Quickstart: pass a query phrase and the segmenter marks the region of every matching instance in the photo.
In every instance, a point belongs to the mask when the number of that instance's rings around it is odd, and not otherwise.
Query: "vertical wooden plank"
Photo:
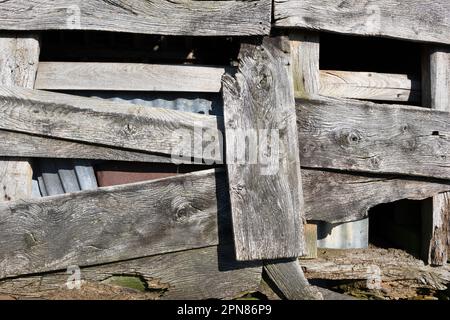
[[[423,89],[422,87],[423,106],[438,110],[450,112],[450,48],[429,47],[424,49],[422,60],[422,77]],[[450,238],[450,193],[443,193],[433,197],[431,209],[425,209],[422,213],[425,223],[431,216],[431,222],[428,227],[429,236],[425,248],[425,258],[430,265],[443,265],[447,262],[448,256],[448,249]],[[439,139],[439,133],[436,138]]]
[[[304,254],[304,240],[303,229],[304,209],[300,170],[300,165],[292,74],[290,68],[289,44],[286,37],[247,40],[241,46],[238,71],[234,77],[227,74],[223,76],[224,115],[226,142],[226,153],[236,255],[238,260],[253,260],[297,257]],[[268,140],[269,149],[265,147]]]
[[[305,255],[300,258],[302,259],[313,259],[317,258],[317,242],[318,238],[317,231],[317,224],[316,224],[309,223],[304,225],[305,241],[306,248],[305,249]]]
[[[29,88],[33,88],[37,69],[40,50],[39,41],[36,35],[27,35],[23,36],[7,34],[2,34],[0,37],[0,85],[13,86],[19,86]],[[7,201],[31,197],[32,189],[32,171],[30,163],[27,159],[5,158],[0,158],[0,201]]]
[[[318,33],[305,31],[292,32],[289,36],[292,60],[292,68],[294,83],[295,96],[301,98],[309,98],[319,93],[320,85],[320,70],[319,66],[320,44],[320,38]]]

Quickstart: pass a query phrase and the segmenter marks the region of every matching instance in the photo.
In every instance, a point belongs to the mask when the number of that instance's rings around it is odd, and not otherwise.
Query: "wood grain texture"
[[[301,157],[302,166],[365,172],[388,173],[450,179],[450,113],[441,111],[431,110],[419,107],[376,104],[368,102],[359,102],[351,100],[324,98],[319,98],[315,100],[297,100],[297,116]]]
[[[306,215],[307,220],[319,220],[331,223],[340,223],[362,219],[367,217],[370,208],[379,204],[392,202],[403,199],[422,200],[445,191],[450,191],[450,182],[446,180],[438,180],[396,176],[381,175],[358,173],[353,174],[349,173],[317,170],[308,170],[302,167],[302,173]]]
[[[432,47],[424,48],[422,71],[424,96],[422,102],[424,107],[431,107],[431,109],[445,111],[450,113],[450,49],[446,48]],[[448,248],[450,244],[450,193],[444,193],[433,197],[431,208],[427,208],[422,214],[431,216],[430,231],[429,229],[430,238],[427,255],[425,258],[431,265],[443,265],[447,263],[448,257]],[[450,124],[450,118],[446,120]]]
[[[207,92],[219,92],[221,88],[221,78],[225,71],[225,68],[215,67],[180,65],[162,65],[118,63],[60,62],[40,62],[38,70],[35,88],[47,90],[89,90],[134,91],[148,91]]]
[[[228,204],[225,200],[217,207],[216,194],[226,192],[227,186],[220,181],[216,185],[214,169],[165,179],[120,186],[102,188],[97,191],[86,191],[65,195],[29,200],[22,200],[0,205],[0,232],[3,244],[0,249],[0,278],[32,273],[64,269],[71,265],[86,266],[170,252],[215,245],[219,244],[218,223],[227,211]],[[205,185],[205,179],[211,183]]]
[[[201,139],[202,132],[201,128],[207,128],[216,133],[218,127],[217,118],[213,116],[204,115],[158,108],[151,108],[125,103],[112,102],[94,98],[88,98],[43,91],[9,87],[0,87],[0,110],[2,114],[0,121],[0,129],[64,139],[142,151],[171,155],[174,150],[179,147],[185,135],[190,134],[193,139]],[[221,155],[216,155],[219,159]]]
[[[420,82],[416,79],[411,79],[408,75],[398,74],[390,74],[371,72],[356,72],[328,70],[320,70],[320,94],[326,96],[369,100],[396,101],[403,101],[413,103],[420,102],[421,97]]]
[[[320,46],[320,38],[318,33],[305,31],[299,31],[295,32],[291,32],[289,36],[292,61],[292,69],[294,84],[295,96],[301,98],[308,98],[318,94],[320,85],[319,70]]]
[[[265,263],[264,268],[265,271],[271,280],[286,299],[293,300],[323,300],[322,294],[314,287],[310,285],[304,275],[301,267],[297,259],[293,260],[289,260],[270,263]]]
[[[319,2],[315,0],[274,0],[274,12],[275,26],[282,27],[296,27],[324,31],[370,36],[379,36],[412,40],[417,41],[436,42],[450,44],[450,3],[446,0],[428,0],[424,1],[408,0],[378,0],[356,1],[324,0]]]
[[[246,262],[237,262],[234,258],[233,248],[229,246],[213,246],[204,248],[154,256],[81,269],[82,283],[80,296],[74,298],[84,299],[82,292],[90,283],[105,284],[107,289],[112,290],[112,286],[107,284],[113,276],[124,275],[139,277],[146,287],[144,293],[129,291],[132,299],[212,299],[229,299],[238,297],[248,292],[256,291],[261,279],[262,267],[258,264]],[[0,293],[10,295],[19,298],[33,298],[54,299],[70,291],[66,285],[69,275],[65,272],[58,272],[11,279],[0,280]]]
[[[227,74],[223,78],[224,116],[226,143],[226,153],[236,255],[238,260],[248,260],[271,259],[301,256],[304,252],[303,221],[303,201],[296,125],[292,75],[290,68],[289,44],[286,37],[266,38],[241,44],[238,73],[233,77]],[[262,152],[269,152],[263,145],[266,133],[261,130],[274,130],[277,136],[268,144],[274,160],[270,163],[261,157]],[[249,134],[250,130],[259,130],[259,145],[249,142],[247,147],[242,133]],[[236,150],[244,152],[245,158],[236,155]],[[258,152],[257,162],[253,163],[252,156]],[[279,148],[275,147],[277,137]]]
[[[143,152],[129,151],[112,147],[107,147],[85,143],[71,141],[31,135],[23,133],[0,130],[0,141],[4,141],[0,146],[0,157],[12,156],[17,157],[44,158],[71,159],[82,159],[124,161],[130,161],[160,163],[172,163],[172,157]],[[191,163],[191,160],[176,159],[181,163]]]
[[[33,89],[39,57],[40,49],[39,38],[35,35],[26,35],[0,34],[0,85],[9,86],[19,86]],[[0,158],[0,201],[7,201],[30,197],[32,192],[32,169],[30,163],[27,159],[22,159]]]
[[[271,19],[271,4],[270,0],[246,1],[231,1],[161,0],[100,0],[82,1],[60,0],[49,2],[45,0],[5,0],[0,8],[0,29],[7,30],[92,30],[170,35],[196,36],[253,35],[269,34]]]

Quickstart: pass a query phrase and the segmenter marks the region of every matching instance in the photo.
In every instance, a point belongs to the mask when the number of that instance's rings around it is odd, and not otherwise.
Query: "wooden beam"
[[[40,45],[37,36],[28,34],[24,35],[0,34],[0,85],[33,88],[40,52]],[[32,169],[29,161],[25,159],[0,158],[0,201],[7,201],[31,197],[32,189]],[[9,142],[1,139],[2,144]],[[4,156],[11,156],[7,154]]]
[[[450,181],[443,180],[393,176],[374,174],[335,172],[331,171],[309,170],[302,168],[302,173],[306,216],[307,220],[319,220],[331,223],[339,223],[358,220],[368,217],[368,212],[371,207],[379,204],[392,202],[403,199],[422,200],[445,191],[450,191]]]
[[[302,166],[314,168],[324,168],[363,172],[386,173],[450,179],[450,133],[449,112],[430,110],[419,107],[376,104],[369,102],[360,102],[351,100],[324,98],[313,100],[297,99],[297,116]]]
[[[221,92],[221,78],[225,71],[225,68],[217,67],[178,65],[155,65],[149,64],[115,63],[59,62],[40,62],[36,80],[36,89],[53,90],[88,90],[133,91],[153,91],[202,92]]]
[[[450,114],[450,49],[446,48],[438,48],[428,48],[424,50],[422,73],[424,86],[423,87],[424,96],[423,99],[423,106],[436,110],[446,111]],[[447,263],[448,255],[448,247],[450,243],[450,193],[444,193],[433,197],[432,203],[432,207],[424,211],[422,215],[428,215],[430,219],[424,217],[424,221],[430,221],[429,229],[427,233],[429,237],[428,249],[426,253],[425,260],[432,265],[443,265]],[[447,123],[450,127],[450,117],[447,117]]]
[[[134,151],[130,151],[112,147],[107,147],[85,143],[71,141],[38,136],[23,133],[0,130],[0,141],[4,142],[0,146],[0,157],[12,156],[17,157],[49,158],[66,159],[85,159],[100,160],[148,162],[159,163],[173,163],[171,157],[156,154]],[[191,163],[190,160],[177,159],[182,163]]]
[[[346,71],[320,70],[320,94],[326,96],[359,99],[367,100],[398,101],[416,103],[420,101],[421,96],[420,81],[411,78],[407,75],[399,74],[390,74],[370,72],[354,72]]]
[[[57,138],[134,150],[171,155],[188,135],[192,136],[190,141],[202,140],[202,129],[207,129],[214,134],[218,128],[217,117],[159,108],[151,108],[125,103],[119,103],[92,98],[78,97],[70,95],[11,87],[0,87],[0,110],[2,114],[0,121],[0,129]],[[219,161],[221,155],[215,155]]]
[[[416,41],[434,42],[450,44],[450,21],[448,17],[450,10],[450,3],[446,0],[423,1],[409,0],[372,0],[361,2],[343,2],[339,0],[323,0],[319,2],[315,0],[274,0],[274,11],[275,27],[294,27],[325,31],[368,36],[378,36],[411,40]]]
[[[306,98],[310,98],[317,94],[318,94],[320,85],[319,74],[320,41],[319,33],[309,32],[304,31],[302,32],[291,32],[289,36],[292,61],[292,69],[294,84],[295,97]]]
[[[119,275],[124,275],[137,278],[142,284],[145,291],[139,292],[128,290],[125,296],[137,299],[216,299],[230,299],[238,297],[248,292],[256,291],[261,279],[262,267],[256,263],[248,262],[237,262],[234,257],[233,249],[229,246],[213,246],[203,248],[154,256],[104,265],[82,268],[81,273],[82,282],[80,290],[69,290],[66,285],[69,275],[65,272],[49,273],[11,279],[0,280],[0,294],[12,296],[19,299],[32,298],[50,299],[63,296],[68,296],[72,299],[85,299],[89,288],[105,288],[105,295],[100,298],[109,297],[108,292],[114,291],[114,287],[110,285],[112,278]],[[121,294],[113,294],[111,298],[120,300]],[[99,298],[98,293],[94,292],[94,297]]]
[[[269,34],[271,21],[271,4],[270,0],[244,1],[236,0],[222,1],[203,1],[131,0],[124,1],[120,0],[108,1],[99,0],[83,1],[57,0],[50,3],[45,0],[24,1],[20,0],[9,0],[0,7],[0,29],[5,30],[91,30],[169,35],[197,36],[256,35]]]
[[[236,255],[238,260],[253,260],[298,257],[304,253],[303,219],[304,215],[296,124],[292,74],[290,68],[289,44],[286,38],[278,37],[246,42],[241,45],[238,73],[233,77],[227,74],[223,77],[224,115],[226,142],[226,153]],[[258,135],[259,142],[255,140]]]
[[[220,201],[218,207],[217,194],[226,194],[227,186],[224,179],[216,183],[214,170],[208,170],[165,179],[120,186],[102,188],[97,191],[85,191],[66,195],[19,201],[0,204],[0,233],[4,242],[0,249],[0,278],[64,269],[71,265],[86,266],[214,245],[219,243],[218,222],[223,229],[228,204],[226,200]]]
[[[283,297],[290,300],[323,300],[323,296],[315,287],[311,286],[305,277],[297,259],[292,260],[280,261],[269,263],[265,263],[264,268],[265,271],[273,283],[278,289]]]

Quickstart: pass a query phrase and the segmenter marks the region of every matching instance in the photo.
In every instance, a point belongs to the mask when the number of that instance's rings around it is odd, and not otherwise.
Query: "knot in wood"
[[[357,130],[351,129],[342,129],[336,134],[335,139],[338,144],[342,147],[349,147],[354,146],[358,144],[362,141],[363,137],[362,138],[362,133]]]

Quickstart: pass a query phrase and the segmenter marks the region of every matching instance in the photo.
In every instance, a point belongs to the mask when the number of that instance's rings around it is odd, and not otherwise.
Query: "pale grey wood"
[[[39,159],[39,164],[42,176],[43,182],[44,182],[46,191],[48,196],[60,195],[65,193],[64,187],[62,182],[58,174],[58,169],[54,160],[48,159],[50,160],[44,159]]]
[[[177,0],[173,1],[163,0],[106,0],[77,1],[65,0],[48,1],[44,0],[9,0],[2,2],[0,9],[0,29],[7,30],[92,30],[170,35],[198,36],[249,35],[269,34],[271,19],[271,4],[270,0],[244,1],[213,1]]]
[[[431,109],[445,111],[450,113],[450,48],[429,47],[424,49],[422,71],[424,96],[422,101],[424,107],[431,107]],[[448,247],[450,243],[450,193],[445,193],[434,196],[432,201],[431,206],[426,208],[422,213],[424,221],[430,221],[429,230],[426,230],[424,237],[427,242],[423,246],[427,249],[424,257],[427,262],[433,265],[443,265],[447,263],[448,257]],[[446,121],[450,126],[450,116]],[[428,239],[425,235],[429,235]]]
[[[320,1],[312,0],[274,0],[274,11],[275,27],[294,27],[333,32],[370,36],[379,36],[429,42],[450,43],[450,3],[446,0],[427,0],[423,1],[411,0],[378,0],[358,1],[324,0]]]
[[[81,269],[83,283],[78,298],[83,298],[84,288],[91,284],[102,284],[107,285],[109,279],[114,276],[121,275],[135,276],[140,278],[150,292],[141,293],[129,291],[127,295],[137,299],[229,299],[238,297],[248,292],[256,291],[261,279],[262,267],[258,264],[246,262],[237,262],[234,258],[232,246],[212,246],[204,248],[154,256]],[[65,272],[58,272],[4,280],[0,281],[0,293],[20,298],[28,297],[50,299],[60,293],[67,294],[68,290],[66,285],[69,275]],[[114,289],[110,285],[105,288]]]
[[[411,79],[408,75],[400,74],[391,74],[371,72],[358,72],[327,70],[320,70],[320,94],[325,96],[349,98],[369,100],[396,101],[402,101],[416,103],[420,101],[421,96],[420,81],[416,79]]]
[[[319,69],[320,47],[320,38],[318,33],[305,31],[298,31],[294,32],[291,32],[289,36],[292,60],[292,70],[294,82],[295,97],[307,98],[311,97],[318,93],[320,85]]]
[[[297,259],[292,259],[294,260],[278,261],[265,263],[264,268],[265,271],[271,280],[285,298],[291,300],[323,300],[323,295],[318,291],[316,287],[311,286],[305,277]]]
[[[0,141],[4,141],[0,146],[0,157],[12,156],[15,157],[52,158],[81,159],[113,160],[120,161],[133,161],[163,163],[172,163],[171,157],[148,153],[124,150],[122,149],[71,141],[38,136],[17,132],[12,132],[0,130]],[[184,162],[190,162],[190,159]],[[181,159],[177,161],[183,162]]]
[[[450,182],[446,180],[439,180],[358,173],[351,173],[314,170],[308,170],[302,167],[302,173],[306,215],[307,220],[319,220],[331,223],[339,223],[367,218],[370,207],[380,204],[392,202],[403,199],[422,200],[445,191],[450,191]]]
[[[224,67],[218,67],[179,65],[168,65],[125,63],[99,63],[77,62],[40,62],[36,80],[36,89],[53,90],[85,90],[152,91],[202,92],[221,92],[221,78],[225,71]]]
[[[297,100],[297,116],[301,157],[302,166],[365,172],[388,173],[450,179],[450,113],[418,107],[394,105],[375,104],[370,102],[360,102],[352,100],[325,98],[318,98],[314,100]]]
[[[216,133],[218,128],[217,117],[159,108],[149,108],[132,104],[106,101],[101,99],[80,97],[57,93],[11,87],[0,87],[0,110],[2,114],[0,121],[0,129],[34,134],[78,141],[170,155],[181,143],[181,136],[190,134],[192,138],[201,139],[202,131],[193,128],[204,128]],[[221,155],[217,155],[217,159],[211,160],[220,160]]]
[[[0,85],[13,86],[11,85],[33,88],[37,69],[40,51],[39,39],[36,35],[28,34],[19,35],[15,34],[3,34],[0,34]],[[32,193],[32,169],[30,163],[27,159],[14,159],[0,158],[0,201],[16,200],[17,199],[30,197]]]
[[[74,166],[74,170],[80,186],[80,190],[94,190],[98,188],[98,184],[96,178],[94,170],[90,161],[84,160],[74,160],[73,162]]]
[[[67,193],[77,192],[81,190],[76,173],[75,172],[74,167],[71,161],[67,160],[56,159],[54,160],[46,160],[49,161],[54,161],[58,170],[58,175],[64,188],[64,192]]]
[[[0,278],[32,273],[64,269],[71,265],[85,266],[189,249],[219,244],[218,221],[223,220],[228,206],[224,199],[218,207],[216,198],[217,194],[226,192],[227,186],[223,181],[215,181],[216,170],[208,170],[165,179],[127,185],[102,188],[97,191],[86,191],[65,195],[0,204],[0,232],[3,244],[0,248]],[[205,179],[211,183],[205,185]]]
[[[272,259],[301,256],[305,249],[303,230],[303,218],[304,214],[296,124],[292,74],[290,68],[289,43],[285,37],[263,38],[262,44],[257,40],[241,43],[238,73],[233,77],[226,73],[223,79],[224,115],[227,165],[236,254],[238,260]],[[274,161],[268,165],[263,163],[260,156],[255,163],[249,163],[251,154],[264,152],[251,143],[246,147],[245,139],[239,131],[244,130],[248,134],[250,130],[262,130],[260,129],[277,130],[276,134],[279,139],[279,151],[273,139],[269,145]],[[249,158],[242,163],[234,157],[236,150],[242,150]],[[263,141],[259,140],[260,148]]]

